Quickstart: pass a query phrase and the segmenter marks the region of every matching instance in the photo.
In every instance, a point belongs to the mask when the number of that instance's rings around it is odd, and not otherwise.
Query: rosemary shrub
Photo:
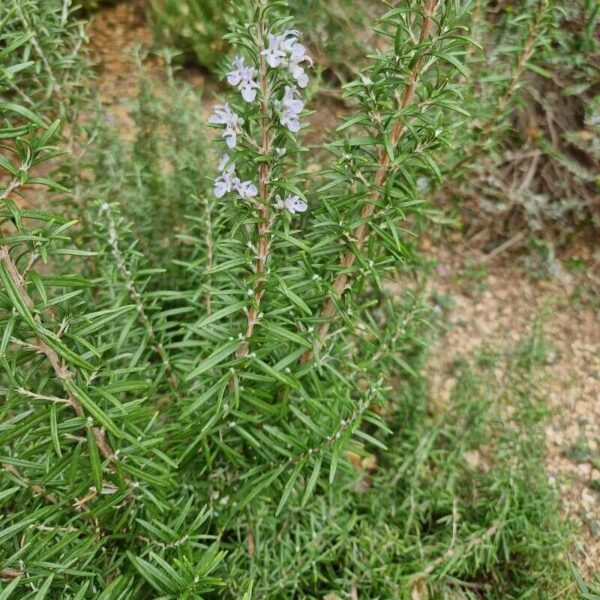
[[[155,94],[142,79],[133,147],[120,142],[104,123],[89,123],[88,151],[69,163],[57,148],[65,138],[72,149],[76,131],[37,113],[14,85],[39,64],[26,58],[35,36],[16,27],[3,29],[0,70],[2,135],[0,199],[0,363],[2,467],[0,553],[3,598],[86,598],[321,597],[321,579],[338,565],[321,564],[308,578],[299,564],[293,577],[286,576],[290,557],[273,570],[280,582],[267,577],[273,547],[289,547],[293,525],[298,542],[327,533],[332,509],[340,505],[348,529],[355,518],[349,492],[362,484],[349,457],[386,456],[386,444],[403,430],[388,428],[387,414],[410,415],[396,405],[398,389],[415,383],[428,312],[420,296],[412,242],[427,215],[418,181],[423,177],[442,177],[435,159],[450,143],[449,113],[463,114],[460,76],[469,41],[462,28],[469,2],[421,0],[393,3],[376,27],[385,50],[370,56],[370,66],[344,88],[349,113],[328,145],[329,167],[321,173],[308,170],[303,136],[310,123],[311,75],[315,64],[283,1],[252,0],[236,8],[235,24],[227,40],[236,53],[224,75],[228,88],[210,118],[218,154],[205,147],[197,93],[174,79],[170,54],[166,54],[165,94]],[[482,552],[467,539],[461,551],[468,563],[459,573],[474,573],[481,557],[489,567],[502,559]],[[415,578],[433,581],[439,573],[416,566],[402,577],[406,597]],[[382,586],[366,581],[366,592],[390,597],[400,589],[389,572]],[[61,215],[35,205],[66,200],[70,183],[78,188]],[[58,105],[69,121],[80,107],[75,100]],[[499,516],[492,532],[475,534],[487,541],[507,527]],[[55,42],[71,39],[65,29]],[[193,105],[193,124],[185,119]],[[75,209],[79,222],[68,217]]]

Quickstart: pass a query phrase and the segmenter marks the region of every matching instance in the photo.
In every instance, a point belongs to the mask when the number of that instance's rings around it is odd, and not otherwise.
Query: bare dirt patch
[[[94,15],[88,26],[89,50],[92,61],[98,73],[94,83],[103,108],[104,117],[108,124],[120,129],[127,137],[128,132],[133,135],[133,122],[131,116],[131,102],[137,97],[140,75],[140,69],[136,61],[136,51],[143,57],[153,44],[153,35],[147,21],[144,0],[134,0],[105,8]],[[158,62],[156,58],[146,58],[143,65],[150,66]]]
[[[549,480],[557,486],[564,515],[578,527],[572,558],[584,571],[591,573],[600,571],[600,302],[596,302],[595,275],[598,263],[586,250],[582,251],[590,261],[584,273],[536,280],[513,261],[487,263],[483,255],[465,253],[464,249],[453,246],[442,246],[428,250],[438,263],[435,276],[430,281],[430,292],[444,308],[446,330],[433,350],[431,369],[434,397],[447,404],[454,382],[452,378],[452,364],[459,357],[473,354],[485,348],[509,352],[529,333],[536,319],[542,319],[545,340],[548,345],[543,390],[550,414],[546,430],[548,447],[547,468]]]

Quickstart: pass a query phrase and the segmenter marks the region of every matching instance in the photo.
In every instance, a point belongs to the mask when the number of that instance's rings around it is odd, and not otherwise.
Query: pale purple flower
[[[283,126],[287,127],[290,132],[294,133],[298,133],[301,127],[299,119],[296,116],[284,111],[281,117],[280,121]]]
[[[312,65],[312,59],[306,54],[306,50],[305,46],[297,42],[292,45],[291,49],[291,53],[290,60],[296,63],[300,63],[304,61],[310,61]]]
[[[308,62],[312,65],[312,60],[306,53],[306,49],[301,43],[294,43],[291,48],[290,65],[290,72],[301,88],[305,88],[308,84],[308,76],[305,71],[300,65],[302,62]]]
[[[260,53],[266,57],[266,61],[271,68],[276,68],[281,64],[286,57],[286,53],[282,50],[282,44],[283,38],[280,36],[268,35],[269,47]]]
[[[292,51],[293,47],[297,42],[300,34],[298,30],[286,30],[279,36],[281,40],[281,47],[284,51],[288,53]]]
[[[226,153],[221,159],[218,167],[221,173],[214,182],[214,195],[218,198],[222,198],[225,194],[236,191],[242,199],[252,198],[258,195],[258,191],[256,185],[250,181],[246,181],[242,182],[236,174],[236,167],[235,163],[228,165],[230,158]]]
[[[299,116],[304,108],[304,103],[296,97],[299,93],[297,89],[286,85],[284,96],[281,103],[282,109],[280,119],[281,124],[289,129],[291,132],[296,133],[300,130],[300,125]]]
[[[245,181],[238,183],[235,189],[242,199],[246,199],[255,197],[258,195],[258,191],[256,185],[250,181]]]
[[[250,66],[246,67],[244,63],[244,59],[240,57],[236,57],[233,62],[233,70],[227,73],[227,80],[229,84],[240,89],[243,99],[247,102],[252,102],[255,100],[259,86],[255,79],[256,73],[256,69]]]
[[[224,171],[230,159],[229,155],[228,154],[224,154],[221,159],[218,166],[219,171]],[[231,172],[235,172],[236,166],[234,163],[227,168],[227,171]]]
[[[221,175],[215,180],[214,187],[214,195],[218,198],[220,198],[236,189],[240,182],[239,178],[235,175],[236,165],[234,164],[227,166],[230,159],[229,154],[224,154],[219,164],[219,170],[222,171]]]
[[[293,77],[297,83],[300,88],[306,88],[308,84],[309,79],[307,74],[304,69],[297,64],[292,63],[290,67],[291,72]]]
[[[276,68],[287,61],[287,56],[292,50],[293,46],[297,43],[299,32],[294,30],[287,30],[279,35],[268,35],[269,47],[261,53],[266,57],[266,60],[270,67]]]
[[[239,186],[240,180],[235,176],[234,172],[225,171],[215,180],[214,189],[214,195],[218,198],[223,197],[226,193],[230,193]]]
[[[235,87],[239,85],[244,78],[246,68],[244,64],[244,59],[240,57],[235,57],[232,63],[233,69],[227,73],[227,80],[229,84]]]
[[[241,92],[243,99],[247,102],[251,103],[255,100],[257,95],[257,91],[259,88],[258,84],[255,81],[251,80],[243,83],[240,87]]]
[[[229,148],[234,148],[237,143],[237,136],[241,122],[240,117],[230,109],[229,104],[227,104],[214,106],[213,109],[214,115],[209,120],[210,124],[224,125],[225,129],[223,136]]]
[[[284,206],[291,214],[302,213],[306,211],[308,207],[307,203],[302,200],[296,195],[289,195],[284,199],[283,204]]]
[[[225,103],[224,105],[217,105],[212,108],[214,115],[209,118],[209,123],[213,124],[231,126],[235,126],[239,120],[239,118],[230,108],[229,104]]]
[[[267,49],[262,52],[266,59],[270,67],[275,68],[281,65],[288,66],[293,77],[301,88],[308,86],[308,76],[301,64],[308,61],[312,66],[312,60],[306,53],[306,48],[298,42],[299,31],[293,30],[287,30],[280,35],[268,35],[269,45]]]

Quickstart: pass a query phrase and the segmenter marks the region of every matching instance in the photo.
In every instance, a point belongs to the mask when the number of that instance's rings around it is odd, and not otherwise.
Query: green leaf
[[[53,444],[56,453],[58,457],[62,457],[62,455],[58,430],[57,411],[57,406],[53,403],[50,409],[50,431]]]
[[[431,54],[444,61],[456,68],[463,76],[467,76],[468,73],[463,64],[454,56],[450,54],[441,52],[431,51]]]
[[[35,177],[29,179],[28,182],[30,184],[42,185],[54,190],[62,192],[69,193],[69,189],[56,182],[52,179],[48,177]]]
[[[26,518],[8,527],[3,527],[0,531],[0,544],[3,543],[14,535],[27,528],[31,523],[39,523],[54,511],[54,507],[48,507],[33,513],[29,513],[33,515]]]
[[[287,503],[288,500],[294,488],[294,485],[302,469],[302,463],[298,463],[294,469],[290,477],[287,482],[280,499],[275,515],[278,516]]]
[[[223,345],[216,350],[207,358],[201,361],[199,366],[186,376],[186,381],[190,381],[197,378],[204,373],[216,367],[235,351],[237,350],[240,345],[240,341],[232,341]]]
[[[306,314],[311,317],[312,311],[304,301],[287,286],[283,278],[276,276],[276,278],[279,283],[279,287],[281,290],[290,300],[295,305]]]
[[[19,314],[34,331],[38,331],[39,327],[35,321],[33,316],[29,308],[21,296],[17,287],[13,281],[4,263],[5,262],[0,262],[0,278],[5,288],[14,307]]]
[[[52,332],[45,330],[41,330],[39,334],[40,338],[53,350],[69,364],[90,371],[94,369],[93,365],[71,350]]]
[[[54,574],[51,574],[45,581],[33,599],[34,600],[43,600],[46,598],[54,577]]]
[[[9,173],[14,176],[17,176],[18,172],[18,168],[17,170],[4,155],[0,155],[0,168],[2,168]]]
[[[10,111],[16,113],[32,122],[41,127],[45,127],[46,126],[42,119],[28,109],[20,105],[12,103],[6,102],[0,102],[0,111]]]
[[[7,319],[2,338],[0,342],[0,356],[6,355],[8,347],[13,331],[16,319],[15,316],[11,316],[11,317]]]
[[[1,591],[0,596],[0,600],[10,600],[12,593],[16,588],[19,584],[21,580],[20,576],[17,577]]]
[[[94,484],[99,495],[102,489],[102,466],[100,456],[93,433],[92,432],[91,427],[87,427],[87,438],[89,451],[90,463]]]
[[[308,500],[312,494],[314,490],[320,473],[322,462],[322,454],[320,454],[317,459],[314,465],[312,473],[306,486],[305,492],[302,501],[302,506],[305,506]]]
[[[266,373],[287,386],[297,389],[299,388],[299,383],[295,379],[276,370],[260,359],[258,358],[254,359],[255,364]]]
[[[97,423],[103,426],[114,435],[120,439],[122,436],[122,432],[101,408],[78,386],[68,381],[64,381],[64,385],[68,392],[72,394],[76,399],[80,401],[85,411],[91,415]]]
[[[220,310],[206,317],[196,324],[189,329],[196,331],[198,331],[210,324],[223,318],[233,313],[237,312],[241,310],[246,306],[246,302],[239,302],[234,304],[227,306]]]
[[[168,578],[163,571],[147,561],[132,554],[131,552],[127,551],[127,556],[141,576],[156,590],[161,593],[175,594],[177,590],[175,583]]]

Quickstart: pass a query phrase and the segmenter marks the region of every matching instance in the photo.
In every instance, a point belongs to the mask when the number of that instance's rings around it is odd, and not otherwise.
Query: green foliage
[[[161,55],[166,64],[163,83],[160,87],[148,77],[139,59],[140,78],[137,98],[132,111],[134,139],[124,138],[112,122],[112,117],[97,120],[90,134],[97,142],[94,150],[84,162],[88,172],[95,174],[93,185],[87,185],[83,193],[86,205],[91,206],[98,197],[109,203],[118,203],[133,232],[134,239],[142,252],[153,264],[164,269],[163,287],[173,285],[168,276],[179,277],[179,269],[173,269],[172,260],[189,258],[190,243],[175,243],[176,238],[181,240],[189,233],[190,219],[208,194],[206,128],[200,116],[202,99],[201,93],[190,86],[175,80],[171,64],[172,53],[166,52]],[[95,223],[95,213],[88,216],[90,223]]]
[[[70,4],[59,0],[38,1],[34,0],[8,0],[0,5],[0,22],[3,45],[2,49],[3,95],[15,100],[25,109],[47,112],[49,108],[68,103],[74,95],[78,95],[85,64],[83,60],[84,24],[73,18]],[[75,107],[71,107],[69,114],[70,120],[74,120]]]
[[[595,583],[587,583],[576,568],[572,566],[573,575],[579,594],[578,598],[582,600],[598,600],[600,597],[600,587],[596,584],[600,584],[600,576],[595,576]]]
[[[352,598],[352,589],[365,598],[474,598],[474,591],[487,599],[550,598],[568,586],[569,574],[564,555],[568,538],[556,510],[555,490],[549,487],[544,471],[543,406],[531,374],[539,368],[538,339],[534,337],[507,356],[488,351],[485,355],[459,359],[452,375],[458,380],[448,404],[430,416],[432,401],[421,378],[415,378],[391,397],[391,404],[384,409],[389,432],[386,450],[375,449],[376,460],[362,463],[376,466],[371,470],[359,469],[357,476],[346,476],[337,486],[324,490],[301,510],[289,510],[279,519],[266,507],[239,526],[237,535],[230,543],[234,570],[229,581],[231,597],[239,597],[252,577],[256,597],[283,598],[321,598],[328,594]],[[499,370],[508,373],[500,383],[495,377]]]
[[[232,17],[232,4],[219,0],[208,0],[204,2],[190,2],[178,0],[151,0],[152,17],[156,32],[160,41],[179,48],[193,56],[200,65],[210,68],[216,68],[228,49],[227,43],[223,39],[228,30],[227,20]]]
[[[463,114],[460,80],[467,43],[460,25],[468,17],[461,3],[412,0],[392,6],[377,25],[382,47],[359,77],[344,89],[351,111],[329,145],[330,167],[317,174],[303,170],[307,149],[281,121],[280,97],[291,77],[286,70],[268,71],[261,59],[266,34],[294,26],[283,3],[249,2],[238,8],[232,34],[227,39],[260,73],[259,103],[228,99],[243,118],[234,157],[239,174],[260,186],[259,200],[214,196],[207,177],[217,162],[208,145],[200,94],[174,75],[171,52],[163,55],[166,70],[158,84],[143,74],[133,111],[134,139],[122,138],[107,115],[89,116],[83,138],[75,120],[86,98],[78,92],[44,101],[48,88],[79,90],[86,64],[57,50],[71,44],[80,24],[67,18],[57,22],[56,5],[21,2],[26,21],[43,18],[52,34],[38,54],[31,33],[14,24],[0,31],[1,150],[0,167],[0,391],[1,395],[0,570],[2,597],[43,598],[319,598],[328,593],[406,599],[424,587],[434,596],[483,589],[490,598],[543,597],[565,578],[560,562],[565,540],[542,469],[543,447],[538,406],[531,387],[536,344],[516,356],[501,400],[483,365],[461,368],[455,398],[442,416],[428,417],[425,385],[419,374],[431,326],[413,241],[426,219],[419,179],[442,176],[436,161],[452,139],[449,113]],[[301,216],[278,210],[275,197],[288,194],[305,197],[311,209]],[[485,452],[489,469],[468,467],[466,452]],[[363,457],[370,461],[370,475],[352,466]],[[510,390],[517,412],[505,417]],[[67,117],[65,139],[55,113]],[[72,154],[64,157],[57,147],[66,141]]]
[[[78,4],[83,10],[88,11],[93,11],[104,6],[111,6],[117,4],[119,0],[79,0]]]
[[[481,51],[474,49],[464,57],[470,83],[465,86],[465,107],[471,115],[470,127],[461,132],[460,152],[454,152],[446,160],[446,171],[461,184],[460,192],[467,198],[464,219],[476,226],[489,228],[494,236],[514,235],[516,228],[529,230],[534,236],[548,241],[552,236],[563,244],[573,232],[590,225],[597,228],[600,222],[597,209],[600,190],[596,172],[599,133],[595,117],[600,74],[597,67],[600,45],[597,35],[599,13],[598,4],[592,0],[579,0],[567,3],[556,0],[521,0],[491,6],[484,2],[475,2],[469,24],[474,38],[482,47]]]

